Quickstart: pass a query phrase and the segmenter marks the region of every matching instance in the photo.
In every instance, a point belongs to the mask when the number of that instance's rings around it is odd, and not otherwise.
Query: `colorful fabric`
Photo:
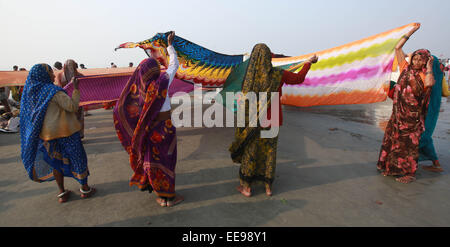
[[[300,85],[284,85],[282,89],[283,93],[282,104],[298,106],[330,105],[347,104],[359,104],[379,102],[386,99],[388,90],[394,57],[394,49],[400,38],[413,28],[414,24],[410,24],[405,26],[341,46],[319,52],[297,57],[272,59],[273,66],[285,65],[303,61],[316,53],[320,60],[312,66],[305,81]]]
[[[176,75],[176,78],[194,83],[201,83],[203,87],[221,87],[232,70],[234,68],[243,62],[243,55],[226,55],[215,52],[205,48],[178,36],[175,35],[173,45],[177,53],[180,65]],[[147,40],[138,43],[128,42],[120,45],[115,49],[126,48],[131,48],[140,47],[150,56],[158,59],[161,64],[167,68],[168,64],[168,55],[166,50],[167,46],[167,39],[169,32],[165,33],[159,33]]]
[[[256,114],[250,114],[248,105],[244,101],[238,102],[238,107],[245,107],[245,127],[237,127],[235,130],[235,139],[229,149],[233,162],[237,163],[241,163],[240,173],[243,180],[248,183],[252,180],[263,177],[266,182],[272,182],[275,170],[277,137],[273,138],[261,139],[259,135],[262,128],[258,122],[258,127],[249,127],[253,121],[257,121],[256,117],[262,114],[261,109],[270,107],[270,92],[277,92],[281,84],[283,70],[272,67],[270,49],[264,44],[257,44],[253,49],[248,63],[247,70],[243,79],[242,90],[245,96],[248,92],[253,92],[257,95],[261,92],[268,92],[267,103],[264,107],[259,101]]]
[[[434,131],[436,126],[440,111],[442,90],[443,90],[441,82],[443,77],[443,73],[439,66],[439,61],[437,57],[433,55],[434,59],[433,68],[433,72],[435,83],[432,89],[428,107],[427,112],[425,119],[425,130],[422,134],[420,139],[419,150],[419,161],[429,160],[434,161],[438,159],[433,142],[432,137]]]
[[[119,98],[124,88],[134,72],[122,73],[87,76],[79,78],[80,102],[80,106],[88,107],[84,110],[89,110],[103,108],[105,104],[113,106]],[[174,79],[169,88],[169,97],[171,97],[178,92],[184,92],[188,93],[194,90],[194,85],[177,79]],[[73,91],[73,86],[70,82],[64,89],[67,91],[68,95],[71,95]]]
[[[176,147],[176,130],[170,119],[163,121],[157,121],[157,117],[164,102],[167,95],[169,79],[166,73],[160,73],[159,63],[154,58],[148,58],[141,62],[123,90],[114,110],[114,123],[118,137],[121,143],[130,156],[130,165],[134,173],[130,181],[130,185],[136,185],[141,189],[154,190],[159,197],[175,197],[175,183]]]
[[[48,104],[55,94],[63,89],[53,84],[49,74],[52,69],[48,64],[35,64],[29,72],[25,85],[21,102],[20,121],[21,147],[21,157],[26,170],[31,180],[38,181],[38,177],[35,176],[36,166],[39,166],[43,158],[42,155],[37,156],[40,137],[39,136],[45,116]]]
[[[392,115],[387,125],[380,152],[377,169],[387,175],[403,175],[414,176],[418,166],[417,164],[419,157],[419,143],[420,137],[425,129],[425,118],[430,96],[430,90],[423,87],[424,83],[421,77],[422,69],[414,69],[409,65],[401,74],[394,90],[393,105]]]
[[[39,140],[38,157],[34,170],[35,181],[50,181],[54,180],[53,170],[56,170],[66,177],[71,177],[73,178],[82,185],[87,184],[89,173],[87,162],[87,156],[81,140],[81,137],[79,131],[71,136],[48,141]]]

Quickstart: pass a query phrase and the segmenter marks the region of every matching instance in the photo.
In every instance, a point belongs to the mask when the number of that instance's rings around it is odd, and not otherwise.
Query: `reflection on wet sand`
[[[290,111],[299,111],[311,113],[327,115],[337,117],[345,121],[349,121],[372,125],[379,127],[380,129],[384,131],[389,119],[392,112],[392,100],[388,99],[386,101],[377,103],[369,104],[347,105],[320,106],[308,107],[303,107],[283,106],[284,109]]]

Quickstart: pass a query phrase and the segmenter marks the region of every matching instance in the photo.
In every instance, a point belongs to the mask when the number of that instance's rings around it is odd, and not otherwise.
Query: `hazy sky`
[[[42,0],[36,1],[0,0],[0,70],[11,70],[14,64],[29,70],[35,63],[46,63],[53,65],[56,60],[62,62],[70,58],[84,64],[89,68],[106,68],[112,61],[120,67],[128,66],[129,61],[137,64],[146,57],[142,49],[122,49],[115,52],[114,48],[125,41],[137,42],[150,38],[156,33],[174,30],[177,35],[217,52],[232,55],[250,52],[254,44],[262,42],[267,44],[273,52],[292,56],[296,56],[331,48],[414,22],[420,22],[422,26],[405,45],[404,50],[409,53],[418,48],[427,48],[438,56],[450,57],[450,1],[446,0],[363,0],[312,0],[304,1],[282,0],[230,0],[226,1],[210,0],[170,0],[148,1],[129,0],[125,1],[69,0]]]

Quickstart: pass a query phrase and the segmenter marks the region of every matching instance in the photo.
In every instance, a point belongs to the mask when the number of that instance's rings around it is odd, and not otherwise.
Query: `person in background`
[[[81,141],[80,132],[81,126],[75,114],[78,110],[79,97],[78,82],[76,78],[71,79],[74,86],[74,90],[71,99],[64,90],[53,83],[55,76],[51,67],[46,64],[36,64],[32,68],[27,78],[21,103],[20,119],[21,153],[22,161],[30,179],[37,182],[42,182],[55,180],[59,189],[58,200],[61,203],[67,202],[71,194],[71,190],[66,190],[64,186],[64,177],[73,177],[80,185],[81,198],[87,198],[93,195],[96,190],[88,185],[89,170],[87,164],[87,156]]]
[[[68,59],[65,63],[62,72],[58,73],[56,76],[55,84],[63,88],[75,77],[80,77],[84,76],[83,74],[78,71],[78,65],[74,60],[70,59]],[[84,111],[83,107],[80,106],[78,111],[77,114],[77,119],[80,121],[81,125],[80,135],[83,140],[84,136]]]
[[[61,62],[58,61],[54,63],[54,68],[56,68],[58,70],[62,70],[63,68],[63,66]]]
[[[129,64],[129,67],[133,67],[133,63],[131,61]]]
[[[111,64],[111,68],[117,68],[117,67],[112,61]]]

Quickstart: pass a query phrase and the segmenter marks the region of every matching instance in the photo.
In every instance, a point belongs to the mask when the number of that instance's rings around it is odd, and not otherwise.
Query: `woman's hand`
[[[74,89],[78,90],[79,88],[79,82],[77,78],[73,77],[71,80],[72,85],[73,83]]]
[[[308,62],[313,63],[311,64],[317,63],[318,59],[318,58],[315,53],[311,58],[308,59]]]
[[[433,67],[434,57],[432,56],[430,56],[429,60],[428,58],[427,67],[427,71],[431,71],[432,73]]]
[[[175,34],[174,30],[173,32],[172,30],[168,36],[168,46],[171,46],[173,43],[174,38]]]

